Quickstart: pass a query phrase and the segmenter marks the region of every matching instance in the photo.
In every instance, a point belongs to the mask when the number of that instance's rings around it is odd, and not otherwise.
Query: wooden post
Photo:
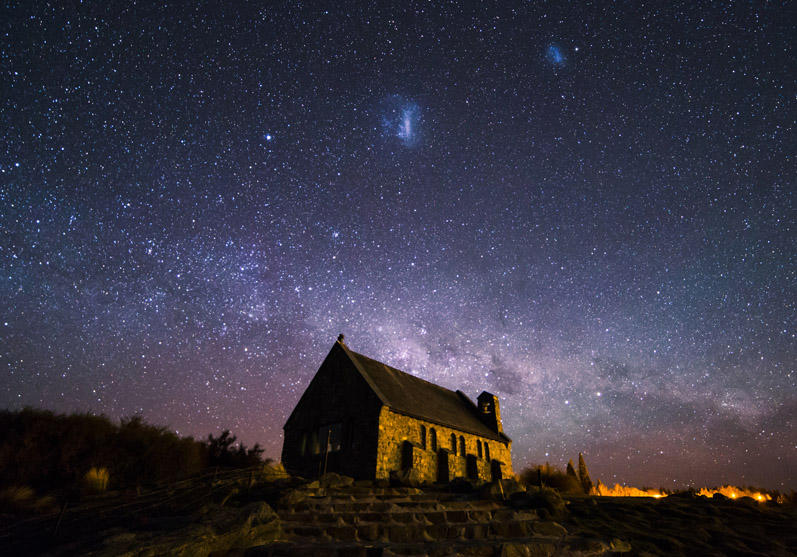
[[[328,459],[329,445],[331,434],[331,427],[328,427],[328,433],[326,441],[324,459],[324,464],[323,473],[326,474],[327,470],[327,463]]]
[[[68,499],[66,502],[65,500],[63,507],[62,507],[58,517],[56,525],[54,529],[53,536],[57,536],[58,531],[63,517],[67,508],[68,503]]]

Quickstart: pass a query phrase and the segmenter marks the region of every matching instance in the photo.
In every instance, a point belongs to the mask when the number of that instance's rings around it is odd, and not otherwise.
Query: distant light
[[[266,141],[270,141],[274,138],[273,137],[271,134],[267,134],[263,137],[265,137]]]

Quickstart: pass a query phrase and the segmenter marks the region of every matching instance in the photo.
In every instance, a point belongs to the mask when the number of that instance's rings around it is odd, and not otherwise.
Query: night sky
[[[498,394],[517,469],[545,461],[562,466],[583,451],[594,480],[666,487],[728,483],[797,488],[797,344],[795,340],[795,110],[794,13],[785,3],[621,2],[530,3],[475,10],[469,3],[402,3],[402,7],[305,3],[266,7],[236,2],[55,2],[5,2],[0,20],[0,407],[103,413],[114,419],[139,413],[184,435],[204,436],[227,429],[279,458],[283,423],[340,332],[352,349],[475,398],[483,389]]]

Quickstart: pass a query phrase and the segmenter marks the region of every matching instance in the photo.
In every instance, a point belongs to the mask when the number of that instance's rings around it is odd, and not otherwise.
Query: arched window
[[[425,450],[426,448],[426,430],[425,426],[421,425],[420,430],[421,448]]]
[[[489,461],[490,459],[490,455],[489,446],[487,442],[485,442],[484,445],[485,459]]]
[[[436,452],[438,448],[437,443],[437,436],[435,428],[431,428],[430,433],[430,440],[431,450],[435,452]]]
[[[482,458],[483,457],[482,448],[482,444],[480,440],[477,440],[477,454],[478,458]]]
[[[450,437],[450,441],[451,449],[452,452],[455,456],[457,453],[457,441],[456,437],[454,433],[452,433]]]
[[[310,440],[311,454],[318,454],[322,451],[319,443],[318,434],[317,430],[315,430],[311,433]]]
[[[465,440],[464,436],[460,436],[459,442],[460,444],[460,455],[465,456],[466,454],[466,447]]]
[[[306,432],[301,435],[300,454],[301,456],[305,456],[307,452],[308,436]]]

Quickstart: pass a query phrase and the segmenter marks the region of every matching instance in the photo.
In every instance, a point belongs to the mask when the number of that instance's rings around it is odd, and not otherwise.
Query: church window
[[[485,442],[484,445],[485,459],[489,461],[490,459],[490,455],[489,446],[487,442]]]
[[[320,447],[319,452],[323,453],[328,452],[336,452],[342,449],[342,423],[335,423],[322,426],[318,431],[318,439]]]
[[[318,454],[322,451],[319,444],[318,434],[318,430],[314,430],[311,434],[310,439],[310,450],[312,454]]]
[[[477,454],[478,458],[482,458],[483,456],[482,448],[482,444],[480,440],[477,440]]]
[[[451,451],[455,456],[457,453],[457,441],[456,437],[454,433],[452,433],[450,439]]]
[[[430,438],[431,450],[435,452],[436,452],[438,448],[437,443],[437,436],[435,428],[431,428],[430,433]]]
[[[460,454],[463,456],[467,455],[466,454],[466,445],[464,436],[460,436],[459,440],[460,446]]]
[[[426,440],[426,428],[423,424],[420,427],[420,440],[421,448],[425,450],[427,445]]]

